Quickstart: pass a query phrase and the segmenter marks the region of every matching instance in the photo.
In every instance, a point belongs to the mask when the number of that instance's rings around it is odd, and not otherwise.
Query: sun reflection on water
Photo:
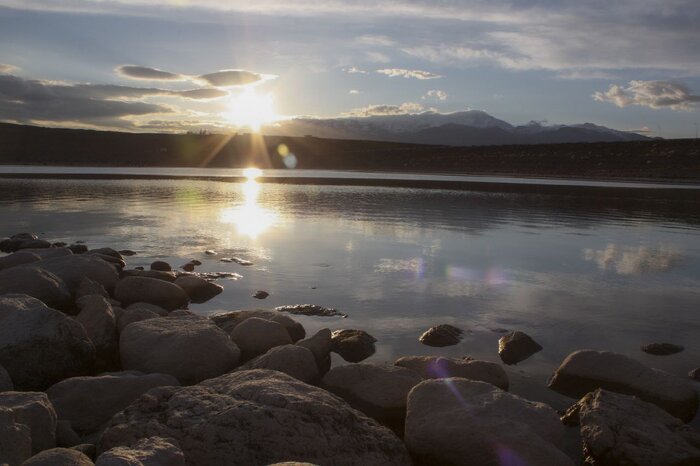
[[[260,184],[254,179],[262,174],[262,171],[256,168],[250,168],[243,171],[248,181],[240,184],[241,189],[243,196],[243,204],[235,207],[222,209],[220,213],[220,220],[224,223],[235,225],[239,233],[252,239],[256,239],[260,235],[265,232],[276,223],[278,216],[275,212],[264,208],[259,205],[258,199],[261,188]]]

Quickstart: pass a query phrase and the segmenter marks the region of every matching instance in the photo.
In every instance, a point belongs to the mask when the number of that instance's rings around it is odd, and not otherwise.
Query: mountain
[[[650,139],[637,133],[619,131],[590,123],[570,125],[544,125],[534,122],[520,126],[514,126],[483,111],[471,110],[451,113],[424,112],[417,114],[354,116],[324,119],[303,117],[283,121],[263,129],[268,135],[309,136],[329,138],[384,141],[425,144],[457,146],[478,146],[497,145],[596,142],[610,142],[644,140]]]

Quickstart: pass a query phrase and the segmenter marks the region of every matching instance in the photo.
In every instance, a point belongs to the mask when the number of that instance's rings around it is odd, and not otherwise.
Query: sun
[[[259,132],[262,125],[272,122],[280,118],[274,110],[273,100],[271,94],[266,94],[262,95],[257,93],[254,88],[247,88],[237,95],[230,98],[228,104],[228,110],[222,114],[230,122],[239,127],[247,127],[255,132]]]

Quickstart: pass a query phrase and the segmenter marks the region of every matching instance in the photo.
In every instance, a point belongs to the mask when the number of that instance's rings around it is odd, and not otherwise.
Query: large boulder
[[[5,269],[35,262],[40,261],[41,257],[39,255],[29,252],[17,252],[4,257],[0,257],[0,271]]]
[[[115,298],[123,304],[127,306],[134,303],[141,302],[145,302],[159,306],[169,311],[181,308],[186,307],[189,302],[189,298],[183,289],[176,285],[162,280],[145,277],[127,277],[119,280],[115,288]]]
[[[38,300],[25,295],[0,295],[0,363],[10,375],[16,389],[21,390],[42,390],[64,378],[87,374],[91,369],[95,360],[95,349],[82,325],[58,311],[48,307]]]
[[[516,364],[528,358],[534,354],[542,350],[542,346],[537,343],[528,335],[519,331],[513,331],[504,336],[499,339],[499,355],[504,363],[509,365]]]
[[[668,466],[700,464],[700,433],[658,407],[634,397],[599,389],[589,393],[575,405],[580,426],[586,464],[605,465],[653,466]]]
[[[314,356],[316,362],[319,375],[322,376],[327,373],[331,366],[331,358],[330,354],[331,346],[331,331],[327,328],[325,328],[320,330],[312,336],[303,340],[298,341],[296,344],[310,350]]]
[[[402,465],[410,464],[410,459],[401,441],[389,430],[349,407],[346,403],[324,390],[308,385],[280,372],[264,370],[253,370],[232,373],[185,388],[165,387],[153,389],[114,417],[100,439],[99,450],[105,451],[115,447],[131,445],[141,439],[156,436],[173,438],[178,442],[189,465],[240,464],[263,465],[290,460],[320,464],[351,465],[361,464]]]
[[[436,347],[442,347],[456,345],[461,341],[462,330],[449,324],[442,324],[430,328],[419,337],[420,342],[426,345]]]
[[[130,447],[121,446],[110,449],[97,458],[96,466],[186,466],[185,458],[176,441],[160,437],[151,437],[140,440]]]
[[[0,366],[0,392],[9,391],[14,391],[14,386],[12,382],[11,378],[8,372],[3,368],[5,367]]]
[[[136,370],[146,373],[161,373],[173,375],[183,384],[193,384],[209,378],[216,377],[235,368],[240,356],[240,350],[227,334],[205,317],[189,316],[179,316],[145,320],[127,325],[120,336],[120,352],[123,369]]]
[[[265,369],[276,370],[287,374],[301,381],[308,383],[316,382],[319,377],[318,371],[313,353],[309,350],[300,346],[288,344],[286,345],[274,347],[264,354],[252,359],[236,370]]]
[[[222,286],[194,275],[181,275],[175,280],[175,284],[183,289],[193,303],[204,303],[223,292],[224,288]]]
[[[116,317],[110,304],[102,295],[89,295],[83,297],[78,301],[79,313],[75,318],[76,321],[82,324],[86,331],[88,336],[95,347],[97,360],[108,365],[117,359],[118,346]]]
[[[177,276],[174,272],[169,272],[150,270],[144,270],[132,269],[130,270],[123,270],[121,273],[122,278],[131,277],[136,277],[153,278],[165,281],[172,283],[176,280]]]
[[[407,368],[415,372],[425,379],[457,377],[490,383],[504,390],[508,390],[509,386],[509,382],[508,377],[504,369],[499,364],[466,358],[461,359],[457,358],[446,358],[434,356],[407,356],[399,358],[395,361],[395,365]]]
[[[547,405],[527,401],[486,383],[459,378],[427,380],[419,384],[409,393],[404,440],[414,459],[421,465],[445,464],[460,465],[500,466],[504,464],[516,464],[562,466],[573,466],[573,461],[555,446],[561,442],[565,430],[556,412]]]
[[[253,310],[245,310],[228,312],[214,315],[210,317],[214,322],[228,333],[230,333],[240,324],[247,319],[253,317],[275,322],[283,325],[286,329],[293,342],[297,342],[305,337],[305,330],[302,325],[284,313],[275,310],[255,309]]]
[[[99,283],[94,281],[89,278],[85,277],[81,282],[78,288],[75,293],[74,297],[76,301],[85,296],[94,295],[100,295],[107,299],[111,298],[109,294],[103,286]]]
[[[698,394],[690,382],[682,378],[645,365],[624,355],[611,352],[588,350],[581,350],[570,354],[554,373],[549,382],[550,388],[564,395],[579,398],[589,392],[599,388],[636,396],[648,402],[656,404],[673,415],[685,421],[690,421],[694,417],[698,407]]]
[[[245,360],[265,353],[270,349],[278,346],[291,344],[292,340],[284,326],[279,323],[254,317],[247,319],[233,329],[231,333],[231,338],[241,350]]]
[[[321,383],[322,387],[346,400],[350,405],[398,432],[402,433],[406,411],[407,395],[413,387],[422,381],[421,377],[414,372],[403,367],[362,363],[339,366],[332,369],[324,376]]]
[[[147,309],[141,308],[136,308],[132,309],[127,309],[122,311],[119,315],[117,319],[117,324],[118,332],[121,333],[126,326],[132,323],[141,321],[149,319],[161,317],[161,316]]]
[[[171,313],[162,307],[157,305],[144,302],[137,302],[129,305],[125,309],[129,311],[138,309],[139,310],[148,310],[160,316],[167,316]]]
[[[62,279],[66,284],[71,292],[75,293],[80,286],[84,278],[89,278],[94,281],[101,284],[109,293],[113,292],[116,283],[118,279],[118,274],[114,266],[98,257],[89,255],[66,255],[68,256],[45,259],[40,263],[41,267],[52,273]]]
[[[5,408],[13,411],[16,422],[23,424],[29,427],[31,432],[32,450],[34,454],[46,449],[52,448],[56,446],[56,436],[55,436],[57,417],[53,407],[46,394],[39,392],[4,392],[0,394],[0,408]]]
[[[22,466],[94,466],[94,464],[90,458],[84,454],[76,450],[67,448],[51,448],[53,449],[46,450],[32,457],[23,463]]]
[[[347,329],[337,330],[332,332],[331,341],[331,351],[337,353],[345,360],[349,362],[360,362],[374,354],[376,350],[374,343],[378,340],[363,330]]]
[[[22,462],[30,457],[32,453],[32,447],[31,430],[27,425],[17,422],[14,413],[11,409],[0,407],[0,464],[11,466],[19,466]]]
[[[28,249],[26,248],[21,251],[21,253],[29,253],[34,254],[38,256],[43,260],[52,258],[63,257],[73,255],[73,252],[69,248],[65,247],[53,247],[49,248]]]
[[[22,294],[33,297],[43,302],[49,306],[59,309],[67,309],[73,306],[73,301],[71,293],[67,286],[60,278],[44,269],[33,265],[14,267],[0,271],[0,295],[9,294]]]
[[[50,387],[46,392],[53,405],[59,419],[70,421],[72,427],[80,434],[88,434],[96,431],[108,421],[115,414],[125,408],[144,393],[153,388],[163,386],[179,386],[179,382],[172,376],[164,374],[146,374],[128,371],[124,372],[110,373],[92,377],[75,377],[64,380]]]

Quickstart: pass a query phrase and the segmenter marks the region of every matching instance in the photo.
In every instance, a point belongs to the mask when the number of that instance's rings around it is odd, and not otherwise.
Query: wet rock
[[[80,438],[76,432],[73,429],[70,421],[58,419],[56,426],[56,445],[59,447],[64,447],[69,448],[74,446],[80,444]]]
[[[17,252],[0,258],[0,271],[13,267],[21,265],[28,264],[41,260],[41,257],[36,254],[29,252]]]
[[[18,245],[17,250],[32,249],[46,249],[51,248],[51,244],[49,241],[38,239],[30,240],[23,241]]]
[[[205,253],[207,255],[215,255],[217,254],[216,251],[212,250],[206,250]]]
[[[246,360],[265,353],[272,348],[278,346],[291,344],[292,340],[284,326],[276,322],[255,317],[252,317],[245,320],[235,327],[231,333],[231,338],[236,344],[242,352],[243,359]]]
[[[0,394],[0,408],[4,408],[12,410],[16,422],[23,424],[29,427],[31,432],[31,438],[32,452],[36,453],[56,446],[56,436],[55,436],[57,417],[53,407],[45,393],[37,392],[4,392]]]
[[[423,381],[409,392],[404,441],[418,465],[438,464],[500,466],[511,460],[519,464],[555,466],[560,465],[573,466],[574,462],[558,448],[564,433],[564,428],[554,410],[545,404],[527,401],[486,383],[457,378]]]
[[[690,378],[696,381],[700,381],[700,368],[697,368],[692,370],[688,374]]]
[[[119,275],[114,267],[107,262],[98,257],[89,255],[70,255],[68,256],[45,259],[41,262],[41,267],[62,279],[66,284],[71,292],[76,292],[84,278],[88,278],[101,284],[110,293],[113,291]]]
[[[117,329],[120,334],[126,326],[132,323],[155,318],[162,317],[158,314],[157,314],[150,310],[142,308],[138,308],[124,310],[119,316],[117,320]]]
[[[193,259],[189,261],[189,263],[195,266],[201,266],[202,264],[202,262],[198,260],[194,259]]]
[[[9,294],[24,294],[35,298],[52,307],[63,310],[72,307],[73,303],[71,292],[64,282],[60,278],[44,269],[31,265],[24,265],[26,266],[14,267],[0,271],[0,295]]]
[[[150,270],[169,272],[172,271],[172,267],[167,262],[163,261],[154,261],[150,266]]]
[[[256,357],[236,370],[266,369],[283,372],[303,382],[309,383],[316,382],[319,377],[318,371],[315,360],[311,351],[306,348],[299,346],[289,344],[275,347],[264,354]]]
[[[436,347],[442,347],[456,345],[461,341],[462,330],[449,324],[443,324],[432,327],[422,334],[419,339],[420,342],[426,345]]]
[[[96,466],[145,466],[149,465],[180,466],[186,466],[185,458],[176,441],[171,438],[155,437],[151,437],[142,439],[130,447],[116,447],[100,455],[97,460]]]
[[[654,405],[640,400],[638,398],[599,389],[589,393],[577,403],[583,448],[587,464],[645,466],[663,466],[700,464],[700,434],[675,417]]]
[[[8,372],[0,365],[0,392],[9,391],[13,391],[14,387],[10,376]]]
[[[403,434],[404,421],[406,413],[406,404],[408,394],[413,387],[422,381],[421,377],[413,371],[402,367],[362,363],[339,366],[332,369],[322,378],[321,387],[343,398],[353,407],[361,411],[397,432]]]
[[[200,278],[208,280],[217,280],[221,279],[234,280],[238,280],[242,278],[242,275],[234,272],[196,272],[192,274]]]
[[[95,466],[91,459],[82,453],[73,449],[65,448],[54,448],[42,452],[32,457],[23,463],[22,466]]]
[[[101,284],[94,281],[89,278],[85,277],[81,282],[78,288],[75,293],[75,300],[77,301],[81,298],[85,296],[92,295],[98,295],[102,296],[107,299],[111,298],[106,290]]]
[[[376,349],[374,344],[377,340],[366,332],[362,330],[346,329],[341,330],[332,331],[331,342],[331,351],[337,353],[344,359],[349,362],[359,362],[369,357],[375,353]]]
[[[208,281],[193,275],[181,275],[175,280],[175,284],[183,289],[193,303],[204,303],[223,292],[224,288],[217,284]]]
[[[127,325],[120,336],[120,351],[123,368],[129,370],[136,370],[147,373],[157,373],[170,374],[184,384],[193,384],[209,378],[215,377],[233,369],[237,365],[241,352],[228,335],[206,318],[191,316],[179,316],[145,320]]]
[[[600,388],[626,394],[637,396],[643,400],[657,405],[684,421],[690,421],[695,415],[698,405],[698,394],[690,382],[674,375],[652,368],[621,354],[589,350],[579,350],[569,355],[554,373],[549,382],[550,388],[564,395],[578,398],[593,390]]]
[[[542,350],[542,346],[537,343],[528,335],[519,331],[513,331],[499,339],[499,356],[504,363],[509,365],[516,364],[528,358],[534,354]]]
[[[126,257],[135,256],[137,252],[127,249],[124,250],[119,250],[118,252],[122,257]]]
[[[139,302],[144,302],[156,305],[170,311],[187,306],[189,302],[189,298],[183,289],[176,285],[165,281],[152,278],[134,276],[123,278],[117,282],[115,289],[115,298],[124,305],[128,305]]]
[[[508,390],[509,386],[509,382],[508,377],[505,371],[499,364],[467,358],[448,358],[432,356],[407,356],[399,358],[395,361],[395,365],[407,368],[415,372],[424,379],[431,379],[457,377],[465,378],[470,380],[486,382],[496,386],[504,390]]]
[[[114,417],[100,440],[100,451],[119,446],[132,444],[140,439],[155,436],[173,437],[179,444],[189,465],[229,464],[234,457],[238,464],[265,465],[293,458],[297,461],[321,464],[350,465],[410,465],[410,459],[401,441],[390,431],[350,407],[340,399],[321,389],[308,385],[280,372],[264,370],[253,370],[233,373],[205,381],[195,386],[181,388],[165,387],[152,390]]]
[[[168,282],[174,282],[177,277],[174,272],[167,272],[154,270],[133,269],[129,270],[125,270],[121,272],[122,278],[129,277],[143,277],[156,279],[161,280]]]
[[[258,290],[253,296],[254,298],[259,299],[266,299],[269,295],[269,293],[263,290]]]
[[[231,261],[243,266],[252,266],[253,264],[253,262],[237,257],[233,257],[232,256]]]
[[[293,342],[295,342],[305,337],[305,330],[302,325],[283,313],[273,310],[256,309],[254,310],[248,310],[236,311],[214,315],[210,317],[214,322],[228,333],[231,333],[237,325],[249,318],[254,317],[275,322],[284,326]]]
[[[348,315],[333,308],[327,308],[322,306],[310,304],[298,304],[296,305],[288,305],[276,307],[274,310],[280,312],[284,312],[297,315],[316,316],[328,317],[337,316],[344,318]]]
[[[160,316],[168,316],[169,312],[165,309],[160,306],[153,304],[142,302],[138,302],[128,305],[125,311],[142,310],[147,310],[152,312]]]
[[[649,354],[656,355],[670,355],[678,353],[684,350],[683,346],[667,343],[654,343],[642,346],[641,350]]]
[[[42,260],[46,259],[70,256],[74,254],[69,248],[63,247],[59,247],[53,248],[37,249],[24,249],[20,252],[25,253],[30,253],[39,256]]]
[[[123,258],[121,254],[112,248],[106,247],[101,248],[92,249],[87,252],[90,254],[97,254],[114,258],[114,259],[123,260]]]
[[[23,295],[0,295],[0,363],[10,375],[17,390],[42,390],[56,382],[68,377],[85,374],[91,369],[95,359],[95,349],[82,325],[56,310],[49,308],[36,299]]]
[[[312,336],[306,339],[298,341],[296,344],[310,350],[314,356],[316,362],[319,375],[322,376],[330,370],[331,364],[331,358],[330,354],[331,348],[331,331],[326,328],[320,330]]]
[[[10,466],[18,466],[32,455],[31,432],[29,427],[22,423],[16,422],[14,413],[11,409],[0,407],[0,464],[7,464]]]
[[[187,263],[183,265],[180,268],[188,272],[190,272],[194,271],[195,267],[195,265],[191,263]]]
[[[108,301],[102,295],[90,295],[80,298],[77,303],[80,310],[79,314],[75,316],[75,320],[83,325],[89,338],[95,347],[97,360],[101,363],[100,366],[104,367],[114,363],[117,359],[117,346],[118,342],[117,331],[117,320],[112,308]]]
[[[189,310],[179,309],[181,310],[176,310],[169,313],[168,315],[173,317],[178,316],[194,316],[198,315]]]
[[[83,254],[87,253],[88,249],[88,247],[84,244],[73,244],[68,246],[68,249],[70,249],[72,253],[77,255],[79,254]]]

